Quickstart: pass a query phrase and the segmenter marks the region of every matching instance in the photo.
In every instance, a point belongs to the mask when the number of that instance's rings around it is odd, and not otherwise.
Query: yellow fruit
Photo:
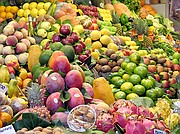
[[[5,19],[6,17],[6,12],[1,12],[0,15],[1,18]]]
[[[34,17],[38,16],[38,9],[34,8],[33,8],[30,13],[32,17]]]
[[[14,17],[12,13],[11,12],[7,12],[6,14],[6,18],[13,18]]]
[[[19,17],[23,17],[24,15],[24,10],[23,9],[19,9],[17,13],[17,14]]]
[[[109,50],[105,47],[103,47],[100,49],[103,50],[104,53],[106,50]]]
[[[17,14],[18,8],[17,6],[16,6],[12,6],[11,11],[11,13],[15,14],[16,12]]]
[[[45,4],[44,2],[44,9],[47,11],[49,8],[51,4],[50,2],[46,2]]]
[[[94,59],[98,60],[99,58],[99,53],[97,52],[92,52],[91,55]]]
[[[40,10],[38,9],[43,9],[44,7],[44,3],[43,2],[39,2],[37,5],[37,9]]]
[[[25,10],[29,9],[29,3],[25,3],[24,5],[23,3],[23,9]]]
[[[110,31],[107,29],[105,28],[101,30],[101,35],[106,35],[110,36]]]
[[[43,9],[41,9],[38,11],[38,15],[41,16],[45,15],[46,13],[47,12]]]
[[[30,81],[31,83],[31,79],[29,78],[27,78],[23,80],[22,88],[26,88],[29,83]]]
[[[107,45],[110,43],[111,43],[111,39],[108,35],[104,35],[100,38],[100,42],[104,45],[106,46]]]
[[[6,12],[10,12],[11,10],[11,6],[7,6],[5,10]]]
[[[97,30],[95,30],[90,33],[90,38],[93,40],[97,40],[101,38],[101,32]]]
[[[109,43],[107,46],[108,49],[111,49],[115,51],[116,53],[118,50],[118,46],[117,45],[113,43]]]
[[[24,17],[28,17],[29,13],[30,15],[30,10],[28,9],[27,8],[24,12]]]
[[[37,3],[36,2],[32,2],[29,4],[29,8],[30,10],[37,7]]]
[[[79,33],[80,34],[84,32],[84,29],[82,25],[75,25],[73,29]]]
[[[85,39],[85,44],[87,45],[88,44],[92,44],[92,42],[91,37],[90,39],[89,37]]]
[[[16,78],[18,82],[18,86],[21,87],[22,85],[22,79],[20,77],[16,77]]]
[[[22,79],[26,79],[28,75],[27,70],[25,69],[21,69],[20,72],[19,77]]]
[[[0,13],[5,11],[6,7],[4,6],[0,6]]]
[[[96,49],[102,48],[102,46],[101,42],[97,41],[96,41],[92,43],[92,51],[94,51]]]
[[[26,21],[26,18],[24,17],[22,17],[18,20],[21,21]]]

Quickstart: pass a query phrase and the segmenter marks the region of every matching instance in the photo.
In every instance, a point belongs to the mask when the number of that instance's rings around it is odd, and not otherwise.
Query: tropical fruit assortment
[[[164,133],[179,133],[180,113],[179,99],[180,95],[180,55],[179,51],[180,33],[174,29],[173,24],[170,20],[157,13],[152,7],[141,0],[123,1],[116,0],[66,1],[59,0],[31,1],[17,1],[6,3],[0,2],[0,128],[5,127],[12,124],[17,134],[35,133],[51,133],[55,134],[72,133],[80,132],[85,133],[98,133],[151,134],[159,132]]]

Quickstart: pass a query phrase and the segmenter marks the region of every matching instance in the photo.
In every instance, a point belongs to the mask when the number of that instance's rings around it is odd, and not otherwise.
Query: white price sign
[[[8,89],[6,86],[1,83],[0,84],[0,92],[6,93],[6,92]]]
[[[8,126],[1,128],[0,129],[0,134],[16,134],[16,133],[12,125],[8,125]]]
[[[154,134],[166,134],[166,132],[161,130],[155,129],[154,130]]]

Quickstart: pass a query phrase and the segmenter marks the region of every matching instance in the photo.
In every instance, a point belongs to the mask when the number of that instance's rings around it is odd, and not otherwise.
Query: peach
[[[83,78],[81,74],[78,70],[72,70],[70,71],[66,74],[65,79],[66,84],[69,88],[73,88],[73,87],[81,89],[83,84]]]
[[[10,25],[8,25],[4,27],[3,32],[4,34],[8,36],[13,34],[15,31],[14,27]]]
[[[16,30],[20,28],[20,26],[18,22],[14,21],[10,21],[8,24],[8,25],[13,26],[14,29]]]
[[[21,31],[23,34],[23,36],[24,38],[28,36],[28,31],[24,28],[22,28]]]
[[[17,43],[16,46],[16,51],[15,49],[16,53],[22,53],[27,51],[27,46],[23,43]]]
[[[70,64],[68,58],[65,56],[59,56],[55,58],[54,63],[53,69],[55,72],[59,72],[59,71],[66,74],[70,71]]]
[[[14,48],[13,50],[11,46],[5,46],[2,50],[2,54],[4,55],[8,55],[13,54],[15,53]]]
[[[54,65],[54,63],[55,59],[59,56],[65,56],[63,52],[61,51],[54,51],[52,55],[49,60],[49,63],[48,64],[51,69],[53,69]]]
[[[0,44],[4,44],[7,38],[8,37],[4,34],[0,34]]]
[[[24,20],[20,20],[18,21],[20,28],[24,28],[25,24],[26,26],[26,21]]]
[[[23,37],[23,33],[19,31],[15,31],[14,36],[19,40],[21,40]]]
[[[12,35],[13,36],[8,36],[6,40],[6,44],[9,46],[15,46],[18,42],[18,38],[17,40],[16,36]]]
[[[25,44],[27,46],[28,50],[31,44],[29,40],[25,38],[21,39],[21,42]]]
[[[169,74],[166,72],[162,72],[158,75],[162,76],[163,81],[164,80],[168,80],[169,78]]]
[[[36,42],[35,38],[31,37],[27,37],[27,38],[30,42],[32,44],[36,44]]]

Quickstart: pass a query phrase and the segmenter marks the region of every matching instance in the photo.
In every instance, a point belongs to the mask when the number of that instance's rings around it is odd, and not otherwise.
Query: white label
[[[74,98],[75,97],[77,98],[81,96],[78,94],[74,94]]]
[[[6,86],[0,83],[0,92],[6,93],[6,92],[8,89]]]
[[[54,98],[54,103],[58,103],[58,99],[56,98]]]
[[[155,129],[154,130],[154,134],[166,134],[166,132],[161,130]]]
[[[16,133],[12,125],[8,125],[8,126],[1,128],[0,129],[0,134],[16,134]]]
[[[56,81],[58,79],[55,77],[51,77],[52,80]]]

